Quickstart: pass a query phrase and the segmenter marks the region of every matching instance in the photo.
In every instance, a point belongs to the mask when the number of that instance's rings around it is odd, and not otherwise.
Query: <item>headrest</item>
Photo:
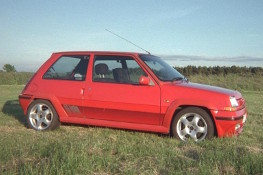
[[[96,65],[95,68],[95,73],[98,75],[107,74],[109,69],[108,70],[108,66],[107,65],[103,63],[100,63]]]

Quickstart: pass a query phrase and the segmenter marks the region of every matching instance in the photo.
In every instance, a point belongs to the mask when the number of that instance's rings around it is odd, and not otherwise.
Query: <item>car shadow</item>
[[[24,114],[21,108],[18,100],[9,100],[8,102],[7,100],[2,109],[2,111],[3,113],[12,117],[19,121],[19,122],[25,126],[27,126],[26,121],[25,115]]]

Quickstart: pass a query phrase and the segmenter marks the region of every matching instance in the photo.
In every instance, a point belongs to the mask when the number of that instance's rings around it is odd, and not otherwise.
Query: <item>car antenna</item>
[[[148,54],[152,54],[150,52],[137,45],[134,43],[123,37],[107,29],[105,29],[106,31],[122,39],[131,44],[144,51],[148,53]]]

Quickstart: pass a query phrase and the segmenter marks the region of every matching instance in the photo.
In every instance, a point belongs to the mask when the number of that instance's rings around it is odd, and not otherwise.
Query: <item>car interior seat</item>
[[[117,68],[113,69],[113,75],[116,82],[123,83],[128,83],[130,82],[130,78],[127,70],[128,69]]]

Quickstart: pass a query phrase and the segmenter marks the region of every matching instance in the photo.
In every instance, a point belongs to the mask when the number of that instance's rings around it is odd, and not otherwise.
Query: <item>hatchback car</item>
[[[131,53],[123,52],[59,52],[52,55],[39,69],[25,87],[19,96],[20,104],[25,114],[29,127],[39,131],[56,129],[62,123],[70,123],[128,129],[170,134],[176,138],[183,140],[193,139],[194,141],[198,141],[215,136],[221,137],[241,133],[247,117],[247,112],[245,106],[245,100],[239,92],[222,88],[188,82],[189,81],[175,69],[158,57],[150,54]]]

